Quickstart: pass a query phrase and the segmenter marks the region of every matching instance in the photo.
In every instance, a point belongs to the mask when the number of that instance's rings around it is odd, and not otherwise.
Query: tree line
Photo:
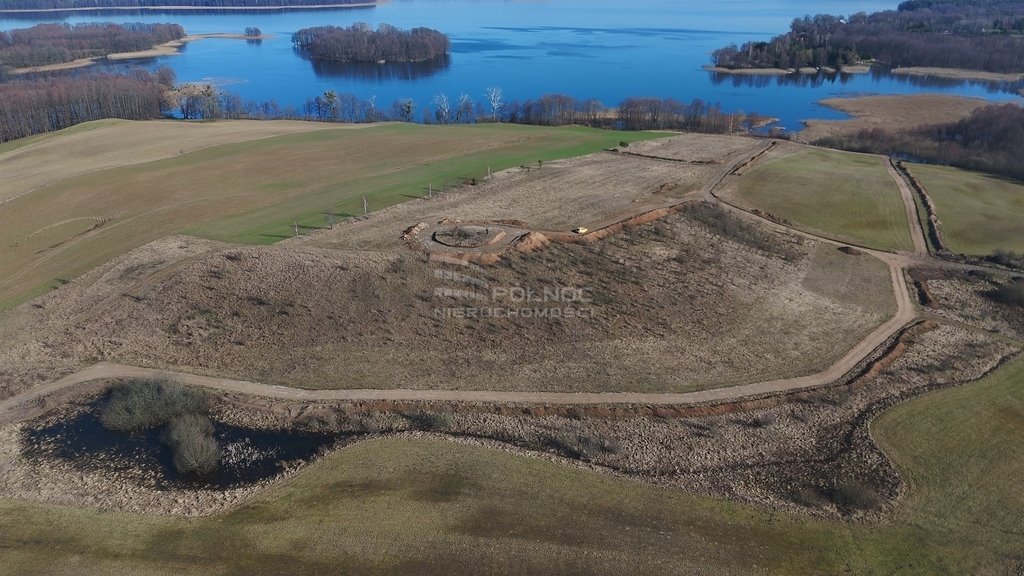
[[[718,105],[695,99],[688,104],[673,99],[645,98],[627,98],[611,109],[594,98],[582,99],[562,94],[548,94],[535,99],[505,101],[501,88],[489,88],[478,99],[464,93],[455,98],[443,93],[435,95],[429,103],[421,104],[409,99],[398,99],[382,105],[374,98],[362,99],[355,95],[332,90],[308,99],[300,106],[283,106],[273,100],[261,102],[243,100],[237,94],[218,91],[207,85],[182,85],[167,99],[176,106],[175,113],[188,119],[282,119],[350,123],[391,121],[430,124],[464,124],[493,122],[550,126],[583,125],[592,127],[628,130],[647,130],[664,129],[711,133],[728,133],[756,128],[764,118],[756,114],[728,113]]]
[[[436,30],[421,27],[405,30],[386,24],[380,24],[375,31],[367,23],[356,23],[348,27],[325,26],[302,29],[292,35],[293,44],[309,59],[339,62],[420,62],[434,59],[449,54],[450,42],[446,35]]]
[[[276,8],[292,6],[306,6],[368,4],[375,3],[375,0],[5,0],[1,9],[10,10],[42,10],[61,9],[147,7],[171,7],[230,8]]]
[[[82,58],[102,57],[114,53],[145,50],[166,42],[183,38],[186,31],[178,24],[144,24],[82,23],[78,24],[40,24],[30,28],[0,31],[0,66],[19,68],[63,63]]]
[[[718,105],[696,99],[688,104],[672,99],[646,98],[628,98],[612,109],[593,98],[581,99],[561,94],[551,94],[532,99],[506,101],[500,88],[492,87],[476,98],[464,93],[452,98],[443,93],[435,95],[429,103],[420,104],[411,99],[398,99],[386,104],[331,90],[310,98],[299,106],[284,106],[273,100],[261,102],[243,100],[238,94],[219,90],[210,84],[198,83],[177,84],[173,70],[164,65],[152,73],[136,68],[125,75],[94,73],[75,76],[58,75],[36,78],[23,78],[0,84],[0,142],[62,129],[84,122],[106,118],[140,120],[175,117],[191,120],[242,119],[291,119],[328,122],[359,123],[391,121],[431,124],[462,124],[492,122],[553,126],[575,125],[628,130],[667,129],[714,133],[728,133],[757,127],[761,117],[756,114],[727,113]]]
[[[143,120],[161,118],[166,107],[165,94],[170,87],[167,82],[173,82],[173,73],[151,74],[142,70],[134,70],[129,75],[96,74],[81,76],[60,76],[18,80],[0,84],[0,143],[36,134],[59,130],[84,122],[108,118]]]
[[[1015,104],[981,106],[966,118],[953,123],[930,125],[911,129],[895,131],[878,128],[863,130],[851,135],[826,137],[813,143],[820,145],[850,150],[916,158],[930,162],[1001,175],[1024,180],[1024,164],[1021,160],[1021,153],[1024,149],[1024,108]]]
[[[717,66],[731,68],[774,68],[827,67],[840,68],[863,61],[874,60],[894,67],[915,66],[961,68],[994,72],[1024,72],[1024,2],[1013,0],[999,2],[946,0],[914,0],[901,4],[897,9],[867,14],[862,12],[846,18],[830,15],[807,16],[793,20],[790,31],[766,41],[751,41],[740,46],[732,45],[713,51],[711,61]]]

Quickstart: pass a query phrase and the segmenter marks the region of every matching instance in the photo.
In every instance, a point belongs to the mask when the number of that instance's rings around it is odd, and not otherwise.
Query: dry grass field
[[[829,98],[819,103],[849,114],[854,118],[847,120],[807,120],[803,129],[793,135],[800,142],[811,143],[828,136],[846,135],[877,128],[889,131],[899,131],[924,125],[955,122],[969,115],[972,111],[990,103],[985,99],[936,94],[915,94],[907,95],[864,96],[844,98]]]
[[[0,310],[27,300],[135,247],[183,230],[207,237],[245,243],[271,243],[292,235],[294,222],[306,229],[324,224],[326,211],[339,219],[362,212],[364,195],[373,210],[423,195],[428,182],[437,185],[523,164],[585,154],[617,144],[621,139],[640,140],[664,135],[561,128],[491,125],[433,127],[392,124],[353,129],[316,123],[228,122],[211,124],[102,122],[78,126],[67,131],[0,146],[0,169],[6,177],[0,184],[0,268],[6,272],[0,283]]]
[[[0,144],[0,165],[3,169],[4,180],[0,187],[0,203],[76,176],[116,167],[155,161],[220,145],[313,131],[339,129],[347,130],[365,128],[371,125],[346,125],[288,121],[253,122],[249,121],[196,122],[166,121],[133,122],[122,120],[103,120],[81,124],[59,132],[44,134]]]
[[[400,244],[341,249],[320,247],[325,238],[341,238],[378,216],[338,227],[312,242],[287,242],[271,247],[234,248],[212,244],[196,246],[184,237],[154,244],[87,275],[22,309],[37,330],[49,331],[50,353],[71,363],[94,358],[310,388],[397,388],[550,391],[684,391],[802,375],[824,369],[894,312],[888,266],[872,257],[847,255],[831,247],[764,230],[752,224],[731,229],[702,222],[709,214],[697,211],[641,226],[593,245],[556,244],[541,252],[511,256],[496,265],[477,270],[434,262]],[[525,287],[537,292],[560,286],[587,291],[589,303],[523,302],[482,289],[483,303],[436,292],[470,287],[443,275],[470,274],[500,288]],[[444,316],[446,310],[483,307],[503,309],[571,308],[585,311],[580,317],[463,319]],[[10,372],[31,355],[17,346],[4,354]],[[486,185],[476,193],[501,205]],[[393,227],[391,237],[397,239],[402,227]]]

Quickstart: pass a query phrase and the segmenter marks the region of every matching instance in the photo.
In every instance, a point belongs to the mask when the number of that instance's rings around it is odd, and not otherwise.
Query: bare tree
[[[435,108],[435,117],[438,122],[442,124],[448,124],[450,121],[450,103],[447,94],[441,93],[434,96],[433,101]]]
[[[371,95],[367,102],[368,108],[368,112],[366,120],[370,122],[377,122],[378,116],[376,105],[376,95]]]
[[[485,94],[490,105],[491,109],[491,115],[493,120],[497,120],[499,114],[504,105],[503,98],[503,90],[498,87],[490,87],[486,89]]]
[[[472,122],[474,109],[473,102],[467,93],[462,93],[459,98],[458,107],[456,112],[455,123],[467,123]]]

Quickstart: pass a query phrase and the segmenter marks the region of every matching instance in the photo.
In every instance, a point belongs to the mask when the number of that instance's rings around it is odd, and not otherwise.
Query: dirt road
[[[891,176],[897,184],[905,207],[907,220],[914,248],[914,253],[920,255],[928,255],[928,249],[924,231],[918,213],[913,192],[905,178],[898,172],[893,164],[890,158],[886,163],[886,168]]]

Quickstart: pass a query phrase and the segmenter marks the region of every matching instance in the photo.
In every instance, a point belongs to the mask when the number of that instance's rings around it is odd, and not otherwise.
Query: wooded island
[[[356,23],[349,27],[324,26],[302,29],[293,34],[292,40],[295,45],[308,59],[340,62],[422,62],[447,55],[450,50],[450,41],[446,35],[436,30],[421,27],[405,30],[383,23],[375,31],[366,23]]]

